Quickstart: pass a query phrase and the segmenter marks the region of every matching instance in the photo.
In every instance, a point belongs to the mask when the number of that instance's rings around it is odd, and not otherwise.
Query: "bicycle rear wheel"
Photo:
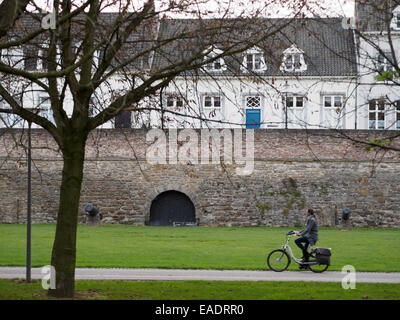
[[[312,272],[317,273],[321,273],[327,270],[329,266],[330,265],[313,264],[315,265],[308,265],[308,267]]]
[[[267,263],[270,269],[274,271],[279,272],[285,271],[288,267],[291,261],[291,260],[287,252],[281,249],[277,249],[270,252],[267,258]]]

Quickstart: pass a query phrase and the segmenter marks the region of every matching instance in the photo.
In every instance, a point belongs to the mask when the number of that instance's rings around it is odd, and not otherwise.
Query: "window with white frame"
[[[38,53],[37,70],[41,70],[43,71],[47,70],[48,64],[48,57],[47,59],[48,53],[49,43],[46,41],[42,43],[39,48]]]
[[[74,59],[74,64],[78,63],[84,58],[83,47],[82,48],[83,41],[79,40],[79,41],[74,42],[72,48],[75,56]],[[101,58],[101,54],[100,50],[96,50],[93,52],[92,63],[92,73],[99,66]],[[81,68],[82,67],[78,67],[75,71],[80,72]]]
[[[184,105],[184,101],[183,97],[176,94],[168,94],[166,97],[166,106],[169,108],[174,109],[178,109],[183,107]]]
[[[250,71],[259,72],[264,71],[266,70],[265,55],[263,51],[261,49],[254,47],[254,48],[245,52],[244,55],[242,65],[242,71]]]
[[[23,69],[25,64],[24,61],[24,51],[22,47],[18,46],[14,47],[12,47],[0,50],[1,54],[1,62],[7,65],[8,66],[18,69]],[[11,38],[10,41],[13,41],[17,39]]]
[[[38,52],[37,70],[45,71],[48,69],[49,61],[49,57],[48,59],[49,53],[49,48],[50,46],[49,41],[44,41],[40,46]],[[61,50],[59,45],[57,45],[56,48],[56,57],[55,61],[56,65],[56,70],[60,70],[61,68]]]
[[[393,30],[400,30],[400,6],[398,6],[393,10],[392,14],[391,27]]]
[[[1,120],[0,123],[0,127],[4,127],[3,126],[10,128],[14,127],[21,123],[22,119],[17,115],[12,113],[0,113]]]
[[[98,97],[95,95],[91,97],[89,101],[88,115],[89,117],[93,117],[96,113],[98,111],[98,107],[100,104]]]
[[[246,109],[260,109],[261,107],[261,97],[259,96],[246,96],[245,99],[245,105]]]
[[[215,60],[207,63],[205,66],[205,69],[208,71],[212,71],[214,72],[219,71],[223,71],[223,59],[221,58],[219,58]],[[213,57],[208,57],[211,58]]]
[[[384,99],[377,99],[373,100],[369,100],[369,113],[368,117],[369,121],[369,129],[374,130],[378,129],[381,130],[385,129],[385,119],[386,103]]]
[[[395,102],[396,114],[396,121],[395,126],[396,130],[400,130],[400,100],[399,100]]]
[[[304,111],[305,103],[305,97],[303,96],[297,95],[299,96],[290,96],[286,97],[286,112],[288,128],[297,128],[304,127],[305,125],[305,115]]]
[[[299,54],[289,54],[285,56],[285,69],[289,71],[295,70],[299,70],[301,66],[301,55]]]
[[[43,93],[38,95],[38,102],[37,107],[39,111],[39,115],[53,122],[53,117],[51,107],[51,103],[50,99],[48,95]]]
[[[283,58],[282,63],[280,69],[281,71],[292,72],[299,71],[297,72],[305,71],[307,70],[307,66],[304,59],[304,52],[296,47],[297,46],[293,45],[290,48],[286,49],[283,53]]]
[[[185,117],[185,115],[188,111],[188,102],[185,97],[178,93],[168,93],[163,100],[165,108],[162,114],[162,119],[161,121],[171,128],[175,127],[178,128],[183,128],[191,123],[187,122],[189,118]]]
[[[7,101],[0,95],[0,108],[3,109],[11,109],[11,107]]]
[[[327,128],[342,128],[342,122],[344,99],[344,95],[323,95],[322,100],[323,98],[322,115],[322,125]]]
[[[207,62],[205,66],[204,67],[205,70],[209,72],[219,72],[224,71],[226,70],[226,66],[223,58],[221,57],[211,61]],[[219,55],[223,53],[223,51],[219,49],[211,49],[210,47],[211,52],[207,55],[204,58],[205,61],[212,59]]]
[[[395,69],[393,64],[394,62],[393,56],[391,52],[386,52],[383,54],[379,53],[377,57],[376,66],[377,71],[380,75],[381,74],[385,72],[393,72]]]
[[[219,95],[204,95],[203,98],[203,108],[207,109],[208,108],[221,108],[221,96]]]
[[[218,127],[222,124],[218,121],[224,121],[223,99],[223,95],[216,93],[207,93],[201,96],[202,112],[206,119],[214,120],[216,122],[208,121],[203,122],[209,127]]]
[[[257,71],[262,69],[264,64],[263,59],[263,55],[260,53],[252,53],[250,54],[246,54],[246,66],[247,70],[250,70]]]
[[[4,126],[5,125],[7,127],[13,127],[20,123],[22,119],[17,115],[12,113],[0,113],[0,118],[1,116],[0,123],[0,127]],[[4,98],[0,96],[0,109],[10,109],[11,111],[11,107],[10,105]]]
[[[96,50],[93,54],[93,66],[94,68],[98,68],[100,63],[101,55],[99,50]]]
[[[75,56],[75,58],[78,58],[83,56],[83,52],[82,45],[83,42],[80,40],[76,40],[78,41],[73,42],[72,47],[73,52]]]
[[[304,107],[304,97],[302,96],[288,96],[286,100],[286,105],[289,109],[302,108]]]

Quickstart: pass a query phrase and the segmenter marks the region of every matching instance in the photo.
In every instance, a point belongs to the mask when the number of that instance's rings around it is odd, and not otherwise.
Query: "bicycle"
[[[322,264],[318,263],[315,254],[315,250],[311,250],[309,262],[304,262],[300,259],[298,259],[294,256],[291,248],[289,244],[290,238],[291,236],[296,234],[296,231],[292,231],[286,232],[287,238],[286,244],[281,249],[277,249],[270,252],[267,258],[267,263],[270,269],[276,272],[281,272],[286,271],[290,264],[292,259],[301,266],[305,267],[305,269],[309,269],[313,272],[317,273],[321,273],[327,270],[330,264]],[[291,255],[289,257],[288,251]]]

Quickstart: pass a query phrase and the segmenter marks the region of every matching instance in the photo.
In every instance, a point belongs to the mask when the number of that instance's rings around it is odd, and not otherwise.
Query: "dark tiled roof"
[[[224,50],[231,46],[238,49],[254,45],[254,40],[282,28],[279,32],[277,32],[257,43],[257,46],[265,52],[266,58],[267,70],[260,74],[268,76],[280,76],[286,74],[279,69],[282,61],[283,52],[293,44],[298,48],[304,51],[304,56],[308,69],[300,74],[304,76],[343,76],[356,75],[356,62],[353,35],[352,31],[342,27],[342,19],[337,18],[317,19],[297,19],[292,20],[284,19],[256,19],[240,20],[236,19],[226,20],[166,20],[161,22],[159,37],[160,41],[173,38],[183,31],[187,32],[187,39],[174,41],[156,52],[152,70],[158,70],[173,62],[192,57],[211,45]],[[240,75],[243,53],[239,53],[224,58],[228,69],[221,74],[228,75]],[[211,35],[205,30],[212,29]],[[199,75],[206,73],[198,71]]]
[[[281,64],[283,51],[294,44],[304,52],[305,61],[308,67],[307,71],[301,72],[302,76],[351,76],[356,75],[356,62],[352,31],[342,27],[341,18],[313,19],[252,19],[225,19],[221,20],[209,19],[204,20],[186,19],[172,19],[161,20],[158,36],[159,49],[155,53],[152,67],[153,71],[161,69],[173,63],[194,57],[205,49],[211,46],[225,50],[228,48],[237,52],[224,58],[228,69],[222,74],[229,75],[241,75],[242,53],[237,53],[245,47],[250,47],[254,45],[254,39],[259,39],[268,34],[270,35],[256,44],[265,52],[267,68],[262,74],[268,76],[280,76],[286,74],[279,69]],[[150,49],[156,36],[156,20],[152,20],[137,28],[128,39],[120,53],[115,56],[115,62],[122,62],[132,57],[137,53],[146,51]],[[17,21],[13,35],[18,37],[39,27],[43,15],[30,14],[22,17]],[[45,33],[24,48],[26,57],[25,67],[30,70],[34,70],[37,64],[38,54],[38,46],[42,45],[48,35]],[[99,37],[114,22],[119,13],[103,13],[99,16],[97,31]],[[151,55],[149,51],[142,58],[126,67],[148,69]],[[82,37],[82,17],[77,17],[70,34],[77,40]],[[195,72],[201,75],[205,74],[200,68],[189,73]],[[180,36],[185,32],[185,38]],[[172,41],[173,37],[180,38]],[[163,43],[167,39],[171,41]]]
[[[112,65],[122,64],[128,59],[132,58],[134,55],[147,52],[134,62],[130,63],[127,68],[151,69],[149,63],[151,54],[150,50],[152,43],[156,36],[156,27],[157,23],[155,19],[149,20],[142,24],[133,32],[130,35],[119,52],[115,56]],[[30,13],[20,17],[16,22],[14,27],[11,31],[8,36],[14,39],[18,39],[39,28],[41,24],[41,21],[45,14],[38,14]],[[24,45],[25,65],[25,70],[35,70],[39,57],[39,51],[43,46],[44,42],[49,38],[49,32],[44,32],[29,42],[28,44]],[[100,39],[115,21],[120,13],[101,13],[98,18],[96,30],[96,36]],[[81,15],[74,18],[71,28],[71,32],[72,42],[76,44],[83,40],[84,36],[83,30],[85,21],[85,16]],[[129,23],[129,15],[126,20],[126,24]],[[100,51],[104,50],[105,46],[103,46]]]
[[[400,6],[400,0],[356,0],[356,12],[358,28],[361,31],[374,31],[383,32],[388,31],[393,16],[392,12],[398,6]]]

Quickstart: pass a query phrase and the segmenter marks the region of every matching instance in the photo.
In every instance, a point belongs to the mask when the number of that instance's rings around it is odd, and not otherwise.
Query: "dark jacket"
[[[317,242],[318,238],[318,227],[317,222],[314,216],[312,215],[308,218],[307,223],[305,229],[304,229],[301,231],[300,232],[301,236],[305,236],[308,240],[310,243],[310,245],[314,245]]]

